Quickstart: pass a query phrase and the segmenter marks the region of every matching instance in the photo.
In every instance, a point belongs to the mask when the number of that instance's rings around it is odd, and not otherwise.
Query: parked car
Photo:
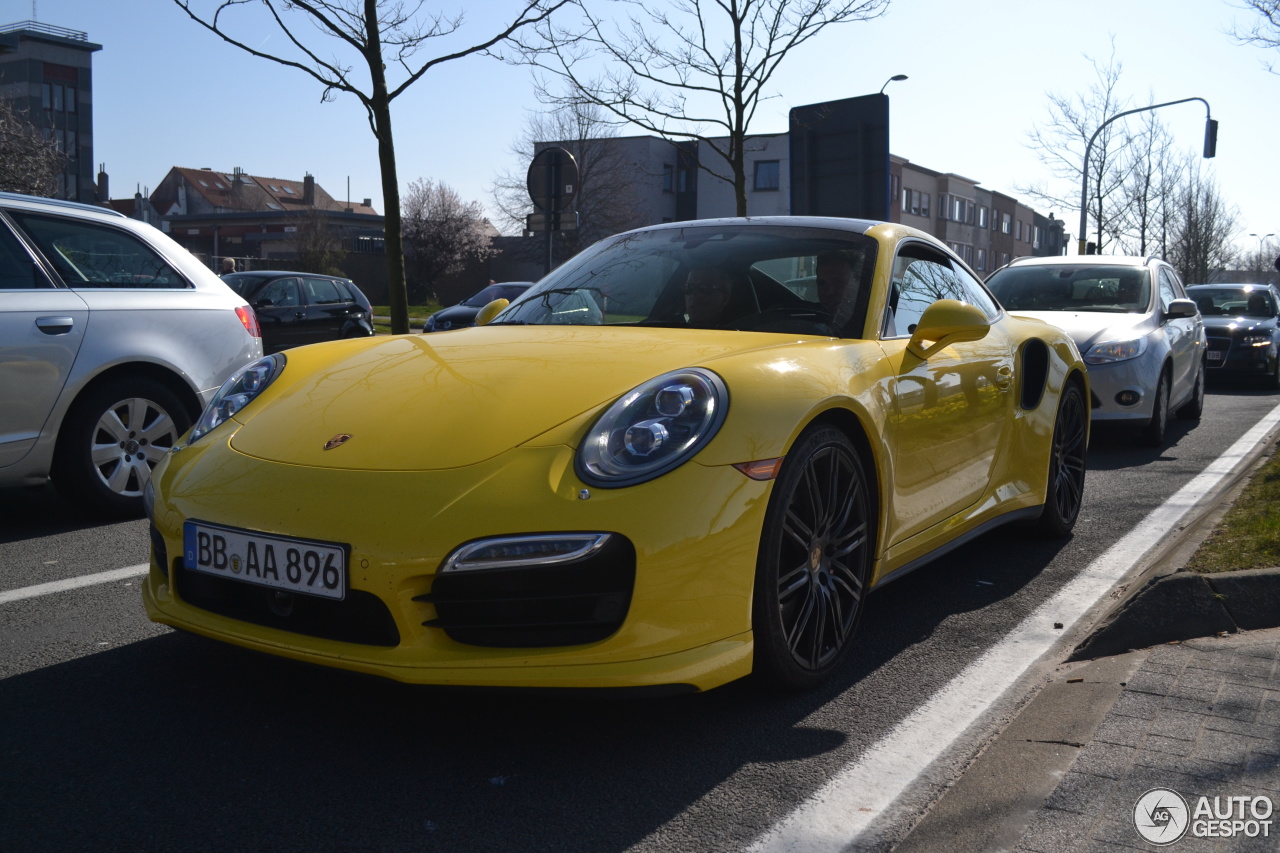
[[[63,494],[96,512],[115,515],[140,514],[142,492],[160,458],[175,445],[229,375],[263,355],[259,327],[252,310],[208,269],[158,229],[102,208],[0,192],[0,428],[0,485],[40,485],[50,479]]]
[[[1064,328],[1076,342],[1088,367],[1092,392],[1092,417],[1094,421],[1138,426],[1143,444],[1163,446],[1170,411],[1189,420],[1199,420],[1204,400],[1206,333],[1196,303],[1189,299],[1179,277],[1170,265],[1153,257],[1086,255],[1018,258],[989,276],[987,285],[1009,312],[1044,320]]]
[[[1271,388],[1280,388],[1280,328],[1276,319],[1280,305],[1280,291],[1268,284],[1224,284],[1193,285],[1187,288],[1188,296],[1195,300],[1203,317],[1208,342],[1207,363],[1209,375],[1234,375],[1260,378]]]
[[[611,238],[567,261],[487,324],[446,334],[349,341],[266,356],[229,383],[153,480],[152,559],[143,594],[150,619],[212,638],[282,656],[414,682],[481,685],[706,689],[754,672],[766,682],[797,690],[819,684],[847,659],[867,593],[996,525],[1024,518],[1050,537],[1070,532],[1082,505],[1089,423],[1087,371],[1071,338],[1051,324],[1007,315],[963,262],[933,237],[900,225],[839,218],[764,217],[657,225]],[[819,301],[804,300],[784,283],[811,274]]]
[[[459,303],[436,312],[429,316],[424,324],[424,332],[440,331],[473,326],[480,309],[494,300],[503,299],[513,301],[531,287],[533,282],[522,281],[491,284]]]
[[[351,279],[311,273],[269,270],[228,273],[221,278],[253,307],[261,326],[264,352],[271,353],[295,346],[355,337],[368,337],[374,334],[370,301]]]

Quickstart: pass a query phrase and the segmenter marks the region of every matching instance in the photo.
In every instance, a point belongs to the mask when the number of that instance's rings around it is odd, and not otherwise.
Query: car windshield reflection
[[[1126,313],[1146,313],[1150,304],[1150,276],[1147,270],[1123,266],[1084,265],[1079,267],[1059,266],[1012,267],[996,272],[986,283],[1005,309],[1013,311],[1052,311]]]

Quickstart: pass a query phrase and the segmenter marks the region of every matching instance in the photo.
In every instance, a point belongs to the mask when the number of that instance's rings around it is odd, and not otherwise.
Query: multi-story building
[[[1066,244],[1062,220],[1040,214],[1014,198],[982,187],[979,181],[957,174],[930,169],[890,154],[888,174],[889,219],[929,233],[943,241],[983,276],[1017,256],[1063,254]],[[727,173],[727,163],[705,142],[672,143],[653,136],[592,140],[592,145],[622,148],[632,184],[630,196],[637,224],[733,216],[737,210],[732,183],[717,176]],[[751,216],[788,215],[792,212],[791,159],[791,133],[752,135],[744,150],[747,214]],[[572,147],[567,143],[542,143],[538,146],[561,145]]]
[[[55,197],[95,204],[99,199],[93,176],[92,54],[102,47],[89,41],[86,33],[32,21],[0,26],[0,97],[13,102],[14,107],[54,142],[65,158]]]

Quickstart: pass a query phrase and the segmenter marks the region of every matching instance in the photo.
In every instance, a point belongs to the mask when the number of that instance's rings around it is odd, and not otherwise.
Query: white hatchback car
[[[1038,318],[1062,328],[1074,339],[1088,367],[1093,423],[1109,422],[1139,427],[1143,444],[1163,446],[1169,414],[1196,421],[1201,415],[1205,394],[1206,333],[1197,305],[1188,297],[1178,274],[1168,263],[1153,257],[1106,255],[1022,257],[994,272],[985,283],[1010,313]]]
[[[51,478],[60,492],[93,512],[110,515],[140,515],[143,491],[157,462],[187,429],[231,373],[262,355],[260,331],[253,310],[211,271],[161,231],[103,208],[0,192],[0,485],[39,485]]]

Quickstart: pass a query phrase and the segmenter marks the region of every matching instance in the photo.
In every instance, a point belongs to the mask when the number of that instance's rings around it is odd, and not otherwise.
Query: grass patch
[[[434,300],[422,305],[408,305],[408,312],[410,327],[410,333],[420,332],[427,317],[440,310],[442,306]],[[386,322],[373,320],[374,333],[378,335],[391,335],[390,321]],[[375,317],[390,317],[390,307],[386,305],[373,305],[372,312]]]
[[[1270,457],[1257,471],[1219,523],[1188,562],[1188,569],[1202,573],[1214,573],[1236,570],[1280,566],[1280,456],[1273,447]]]

